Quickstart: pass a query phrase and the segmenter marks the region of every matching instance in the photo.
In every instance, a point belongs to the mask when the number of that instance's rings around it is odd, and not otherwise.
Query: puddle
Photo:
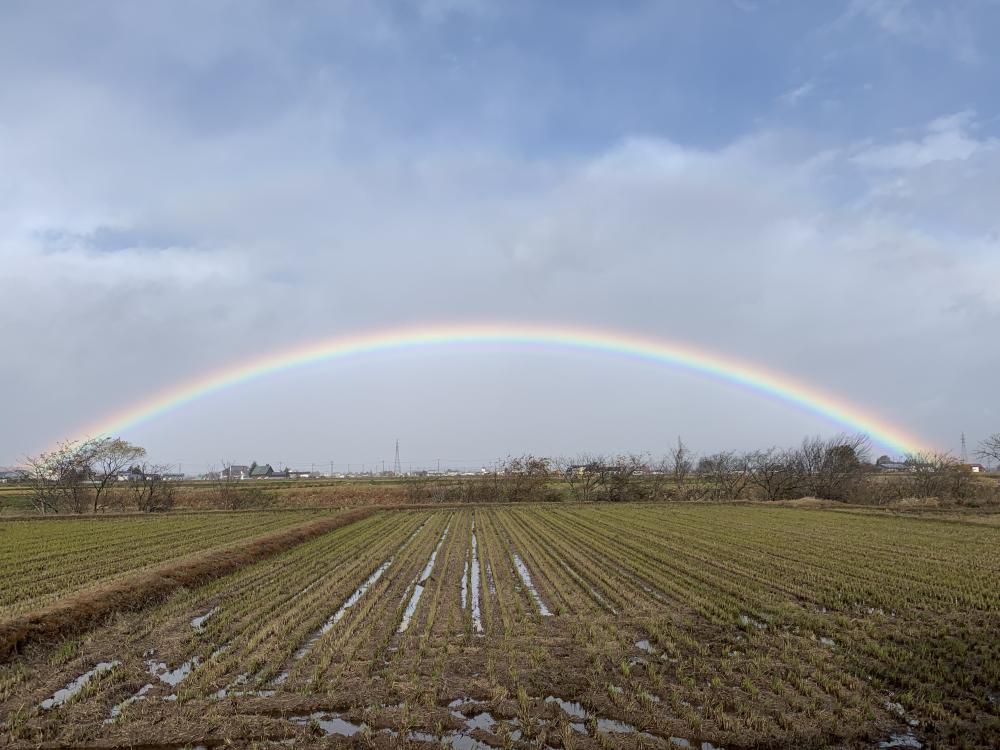
[[[886,701],[884,705],[887,710],[901,717],[905,717],[905,710],[903,706],[898,702]]]
[[[922,743],[912,734],[894,734],[890,736],[889,740],[881,741],[878,748],[908,748],[919,749],[923,747]]]
[[[321,713],[314,713],[309,716],[296,716],[290,717],[290,721],[303,726],[318,725],[327,736],[338,735],[336,736],[351,737],[369,728],[364,724],[356,724],[342,719],[336,714]]]
[[[249,674],[243,673],[238,676],[226,687],[219,690],[211,696],[213,699],[220,700],[230,697],[271,697],[275,695],[277,691],[268,689],[260,690],[233,690],[238,686],[247,684],[250,680]]]
[[[182,664],[175,670],[168,670],[166,664],[162,662],[147,661],[147,665],[149,673],[168,685],[175,686],[184,680],[199,663],[198,657],[193,657],[192,659]]]
[[[402,633],[407,630],[423,592],[424,586],[418,583],[414,587],[413,593],[407,606],[404,615],[397,632]]]
[[[584,719],[588,718],[587,712],[580,703],[567,701],[558,697],[549,695],[544,700],[545,703],[557,703],[562,710],[567,714],[575,718]]]
[[[519,555],[515,553],[513,556],[514,563],[520,577],[525,586],[529,591],[533,598],[539,611],[542,616],[551,616],[552,614],[543,601],[533,584],[530,574],[527,567]]]
[[[166,663],[148,659],[146,663],[149,674],[156,678],[162,683],[175,687],[185,679],[200,663],[198,657],[194,657],[174,670],[168,670]],[[156,686],[152,683],[148,683],[133,695],[112,708],[109,718],[104,723],[112,723],[121,713],[125,708],[139,701],[145,700],[148,693]],[[174,701],[178,698],[175,693],[162,698],[165,701]]]
[[[411,732],[407,735],[407,739],[412,742],[429,743],[448,745],[457,750],[495,750],[493,747],[470,736],[460,732],[456,732],[452,731],[444,734],[440,738],[436,735],[426,732]]]
[[[392,563],[394,559],[388,559],[377,570],[368,577],[321,627],[307,639],[294,655],[293,660],[301,660],[308,654],[319,640],[326,634],[345,616],[346,612],[358,602],[369,589],[373,585],[379,580]],[[276,681],[272,684],[282,684]],[[287,672],[284,677],[287,679]]]
[[[447,536],[450,526],[444,530],[444,531],[427,564],[423,570],[414,587],[413,593],[407,606],[397,632],[402,633],[407,630],[418,605],[425,587],[424,585],[430,577],[438,554]]]
[[[56,691],[52,697],[41,702],[40,707],[46,711],[63,705],[74,696],[78,694],[91,679],[97,675],[110,671],[120,665],[120,661],[114,660],[107,662],[100,662],[92,669],[75,679],[64,688]]]
[[[464,611],[468,605],[468,586],[469,564],[468,559],[466,559],[463,571],[461,590],[461,607]]]
[[[620,721],[609,719],[598,719],[597,723],[599,732],[610,733],[636,733],[638,729],[634,726]]]
[[[478,634],[483,634],[483,628],[480,604],[480,572],[475,524],[473,520],[471,547],[472,560],[471,569],[471,598],[472,618],[474,630]]]
[[[656,652],[650,641],[646,638],[635,643],[635,647],[650,654],[655,654]]]
[[[691,748],[692,746],[689,740],[684,738],[671,736],[669,739],[671,744],[676,747],[685,748]]]
[[[492,728],[497,722],[489,712],[482,712],[470,718],[463,717],[467,730],[472,731],[476,729],[480,729],[487,732],[492,732]]]
[[[249,677],[246,673],[238,675],[231,683],[229,683],[226,687],[221,689],[212,695],[216,699],[224,699],[231,693],[233,688],[239,685],[247,684]]]
[[[204,628],[205,622],[218,612],[220,608],[216,606],[203,615],[197,616],[191,619],[190,623],[191,627],[197,631],[202,631]]]
[[[739,618],[740,624],[746,627],[751,626],[759,630],[767,629],[767,624],[761,621],[744,614],[741,614]]]
[[[117,717],[121,714],[124,709],[136,702],[145,700],[146,694],[155,687],[152,683],[148,683],[133,695],[112,708],[109,718],[105,720],[104,724],[113,723]]]
[[[821,644],[830,647],[834,647],[836,644],[834,640],[830,638],[826,637],[821,637],[819,640]]]
[[[570,722],[569,725],[572,731],[582,734],[587,734],[587,730],[585,724],[574,722]]]

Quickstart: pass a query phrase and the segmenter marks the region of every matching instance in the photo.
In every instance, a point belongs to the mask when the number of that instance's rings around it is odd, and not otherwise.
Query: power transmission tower
[[[399,449],[399,443],[398,438],[395,443],[395,449],[394,464],[393,471],[394,475],[401,475],[401,467]]]
[[[961,434],[961,459],[963,463],[968,463],[967,451],[966,438],[963,431]]]

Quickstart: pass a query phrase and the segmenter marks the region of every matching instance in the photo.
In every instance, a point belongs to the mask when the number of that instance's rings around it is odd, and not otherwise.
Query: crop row
[[[0,617],[30,610],[82,586],[106,582],[135,572],[145,567],[197,552],[219,548],[319,517],[316,511],[282,513],[189,514],[168,517],[16,521],[0,522]]]
[[[945,745],[958,736],[985,747],[999,726],[996,708],[1000,647],[994,634],[1000,608],[996,587],[998,530],[945,523],[760,507],[630,505],[517,507],[380,513],[199,588],[181,592],[154,610],[122,617],[87,638],[0,669],[0,708],[21,719],[11,734],[20,741],[68,743],[97,736],[119,743],[208,740],[204,726],[238,739],[307,739],[325,726],[315,716],[337,715],[330,727],[363,726],[374,746],[430,739],[504,747],[676,746],[672,739],[730,747],[876,744],[893,732],[934,732]],[[39,706],[73,679],[102,663],[113,664],[64,707],[48,710]]]

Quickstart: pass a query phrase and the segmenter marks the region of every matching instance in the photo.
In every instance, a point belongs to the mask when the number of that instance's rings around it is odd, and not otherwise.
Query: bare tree
[[[89,442],[90,458],[89,466],[93,485],[93,512],[97,512],[103,495],[109,494],[119,479],[120,473],[146,455],[145,449],[130,443],[120,438],[101,438]]]
[[[639,483],[645,464],[642,456],[634,454],[623,454],[591,468],[597,475],[598,484],[604,499],[610,502],[621,502],[642,499],[642,492]]]
[[[772,448],[764,451],[756,451],[748,455],[748,463],[750,471],[749,484],[758,490],[762,498],[769,501],[791,498],[795,494],[797,487],[797,478],[793,464],[795,459],[792,453],[786,450]]]
[[[570,491],[576,501],[589,502],[595,499],[595,495],[599,482],[599,474],[591,468],[605,462],[599,457],[585,456],[578,458],[573,462],[565,461],[561,467],[565,478],[570,487]]]
[[[546,458],[537,457],[530,454],[515,458],[508,457],[499,471],[501,483],[501,497],[503,501],[512,502],[537,501],[543,499],[545,487],[550,480],[551,470],[551,462]]]
[[[220,507],[230,510],[237,510],[256,506],[262,504],[264,500],[264,495],[259,486],[242,487],[240,478],[232,469],[232,464],[222,461],[223,469],[216,475],[215,486],[216,501]]]
[[[131,505],[136,509],[142,512],[160,512],[172,509],[175,501],[176,493],[176,487],[163,477],[167,472],[167,466],[144,464],[138,465],[133,465],[128,472],[128,479],[127,490]]]
[[[911,467],[907,477],[910,483],[910,493],[913,497],[926,498],[934,497],[951,500],[964,500],[974,496],[983,490],[975,476],[968,468],[951,455],[943,453],[908,454],[905,462]]]
[[[68,511],[81,514],[87,509],[91,490],[90,478],[92,471],[93,441],[68,441],[59,444],[54,450],[26,459],[32,486],[32,503],[40,513]]]
[[[704,458],[698,463],[698,472],[708,480],[710,486],[709,491],[714,498],[720,500],[736,500],[742,498],[750,482],[751,476],[750,462],[747,455],[729,451],[720,452]]]
[[[796,475],[796,483],[802,492],[818,498],[836,500],[846,500],[855,495],[864,479],[864,464],[870,455],[870,442],[866,435],[849,436],[839,435],[828,440],[817,437],[804,439],[799,449],[792,454],[791,466]]]
[[[678,436],[676,447],[672,448],[668,456],[668,464],[669,470],[675,484],[679,487],[683,484],[687,477],[693,469],[692,458],[692,453]]]
[[[1000,433],[995,433],[984,440],[980,442],[976,454],[977,457],[987,463],[994,463],[1000,465]]]

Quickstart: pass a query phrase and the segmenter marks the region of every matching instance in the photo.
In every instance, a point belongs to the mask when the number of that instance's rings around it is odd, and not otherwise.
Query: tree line
[[[571,459],[552,459],[530,455],[510,457],[476,477],[444,478],[421,475],[404,479],[399,501],[414,503],[457,502],[541,502],[571,499],[588,502],[691,500],[752,500],[775,501],[808,497],[852,503],[883,504],[909,498],[933,498],[961,502],[1000,501],[1000,485],[972,474],[967,466],[947,454],[909,455],[896,472],[879,471],[871,460],[871,443],[864,435],[839,435],[831,438],[807,437],[797,447],[742,451],[723,451],[697,457],[680,438],[663,456],[655,459],[648,454],[584,455]],[[167,467],[147,462],[145,449],[120,438],[105,437],[61,444],[51,451],[27,459],[24,479],[33,508],[40,513],[76,513],[110,511],[167,512],[177,501],[177,485],[166,478]],[[232,510],[272,504],[259,486],[241,481],[225,470],[218,475],[211,490],[212,506]],[[980,443],[976,456],[987,463],[1000,464],[1000,436],[998,432]]]
[[[408,480],[407,499],[412,502],[542,502],[569,499],[587,502],[690,500],[750,500],[775,501],[807,497],[851,503],[882,504],[908,498],[937,498],[948,501],[1000,501],[1000,490],[995,482],[984,481],[958,460],[946,454],[908,455],[897,473],[882,472],[871,461],[871,442],[864,435],[840,435],[830,438],[806,437],[798,447],[740,451],[723,451],[698,457],[680,440],[659,460],[645,454],[586,455],[570,459],[551,459],[530,455],[511,457],[475,478],[451,481],[422,476]],[[1000,461],[1000,433],[982,442],[978,455],[985,461]]]

